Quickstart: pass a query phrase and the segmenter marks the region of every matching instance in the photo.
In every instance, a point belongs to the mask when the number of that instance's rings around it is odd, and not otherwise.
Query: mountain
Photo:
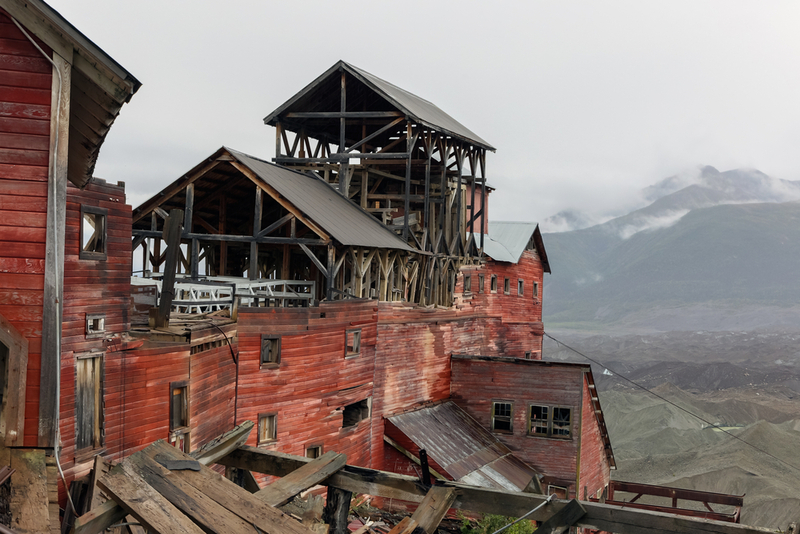
[[[800,324],[800,279],[796,274],[800,265],[800,202],[785,202],[800,198],[800,183],[773,179],[755,170],[720,171],[706,166],[690,184],[670,192],[683,183],[674,177],[664,180],[644,191],[656,200],[643,208],[596,226],[574,231],[544,234],[544,241],[554,273],[545,282],[544,314],[546,323],[552,326],[637,328],[655,330],[722,329]]]

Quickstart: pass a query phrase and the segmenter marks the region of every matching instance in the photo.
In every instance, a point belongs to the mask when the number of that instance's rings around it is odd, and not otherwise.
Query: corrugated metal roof
[[[268,124],[285,111],[294,103],[341,69],[345,70],[375,91],[409,117],[419,123],[470,142],[470,143],[492,151],[497,150],[483,139],[432,103],[348,63],[340,60],[323,74],[267,116],[263,121]]]
[[[523,491],[537,474],[535,470],[516,457],[508,448],[453,402],[449,401],[444,403],[389,417],[388,420],[445,470],[454,480],[485,487],[515,491]]]
[[[339,242],[344,245],[395,249],[417,252],[374,217],[341,195],[328,184],[317,178],[279,166],[234,150],[226,148],[229,153],[290,202]]]

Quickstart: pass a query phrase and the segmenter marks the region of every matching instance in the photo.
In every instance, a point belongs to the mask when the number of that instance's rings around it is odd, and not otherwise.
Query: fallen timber
[[[429,486],[415,477],[347,465],[344,455],[330,452],[317,459],[313,459],[242,445],[254,426],[248,421],[189,455],[160,441],[128,458],[99,480],[99,484],[112,494],[112,499],[76,520],[74,533],[81,534],[101,532],[129,514],[155,532],[196,532],[198,527],[204,532],[253,532],[252,525],[272,534],[312,534],[311,530],[274,508],[316,484],[328,486],[328,504],[325,515],[331,534],[347,532],[347,514],[351,494],[357,493],[421,503],[414,515],[395,527],[396,534],[433,533],[449,508],[516,517],[524,516],[543,523],[549,532],[563,532],[572,526],[596,529],[623,534],[689,533],[764,534],[775,531],[763,528],[587,501],[553,499],[543,495],[495,490],[446,481]],[[223,478],[205,466],[213,464],[279,477],[277,481],[252,493]],[[158,505],[154,508],[142,507],[139,502],[144,495]]]

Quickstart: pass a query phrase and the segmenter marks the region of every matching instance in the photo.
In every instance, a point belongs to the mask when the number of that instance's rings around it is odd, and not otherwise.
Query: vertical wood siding
[[[586,495],[597,495],[598,490],[602,490],[608,485],[610,478],[610,466],[591,400],[591,395],[587,382],[584,378],[583,389],[583,402],[581,427],[582,431],[580,453],[580,469],[579,484],[580,498],[584,500]]]
[[[6,12],[0,9],[0,313],[29,340],[29,348],[26,393],[24,445],[36,447],[38,426],[39,381],[41,358],[42,309],[44,278],[44,267],[52,71],[51,66],[11,21]],[[39,43],[47,54],[53,53],[43,43]]]

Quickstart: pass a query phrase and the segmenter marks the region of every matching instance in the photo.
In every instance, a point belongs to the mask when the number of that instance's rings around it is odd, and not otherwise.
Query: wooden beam
[[[288,213],[262,230],[257,234],[257,237],[263,237],[267,235],[273,231],[279,228],[294,217],[293,213]]]
[[[405,456],[414,462],[421,467],[421,460],[394,440],[388,436],[384,434],[384,441],[393,447]],[[433,469],[429,467],[430,474],[434,476],[438,480],[447,480],[445,477]]]
[[[345,150],[345,152],[351,152],[356,149],[365,144],[379,135],[385,132],[403,121],[403,117],[400,117],[386,125],[369,135],[365,137],[361,140]]]
[[[541,524],[536,530],[542,534],[563,534],[581,518],[586,515],[586,511],[578,500],[574,499]]]
[[[440,486],[434,486],[429,490],[424,499],[417,509],[411,517],[412,520],[417,522],[418,526],[424,530],[427,534],[434,534],[436,531],[441,521],[456,499],[456,489]]]
[[[230,431],[207,443],[191,453],[190,456],[195,459],[203,465],[210,465],[216,463],[219,459],[224,457],[232,451],[237,449],[246,442],[248,437],[254,426],[252,421],[247,420],[240,424]]]
[[[580,501],[587,514],[575,523],[581,528],[590,528],[623,534],[659,534],[663,533],[686,534],[763,534],[772,533],[769,529],[655,512],[629,509],[606,504]],[[415,477],[351,466],[346,466],[326,480],[329,485],[354,492],[421,503],[427,491]],[[477,487],[455,482],[445,482],[443,486],[455,488],[458,495],[452,507],[476,512],[498,514],[515,517],[524,515],[545,501],[547,496],[528,493],[503,491]],[[244,446],[217,462],[223,465],[237,467],[275,476],[284,476],[311,460],[302,457]],[[544,521],[554,513],[567,505],[568,501],[554,500],[550,505],[530,516],[533,520]]]
[[[124,508],[119,505],[113,500],[109,500],[92,509],[88,512],[75,520],[73,534],[99,534],[105,531],[109,527],[123,519],[128,513]]]
[[[328,279],[328,271],[327,269],[310,249],[304,243],[299,243],[299,246],[312,261],[319,271]]]
[[[276,507],[286,504],[295,496],[309,488],[323,482],[346,464],[346,455],[330,451],[316,459],[258,491],[255,495],[269,504]]]
[[[163,238],[167,245],[166,255],[167,255],[162,284],[162,288],[155,323],[155,328],[163,328],[168,326],[171,311],[172,301],[174,297],[174,284],[178,262],[181,252],[180,248],[181,230],[181,226],[183,222],[183,214],[182,210],[172,210],[169,217],[165,223],[163,233]]]
[[[384,111],[362,111],[350,112],[344,111],[346,97],[342,97],[341,104],[342,111],[336,112],[289,112],[282,116],[289,118],[300,118],[304,119],[315,118],[376,118],[399,117],[404,117],[404,114],[400,112]],[[342,88],[345,88],[345,82],[342,81]],[[341,78],[344,80],[344,71]]]
[[[348,515],[352,496],[352,492],[333,486],[328,486],[327,497],[325,508],[323,514],[323,521],[330,526],[329,534],[349,534],[348,523]]]

